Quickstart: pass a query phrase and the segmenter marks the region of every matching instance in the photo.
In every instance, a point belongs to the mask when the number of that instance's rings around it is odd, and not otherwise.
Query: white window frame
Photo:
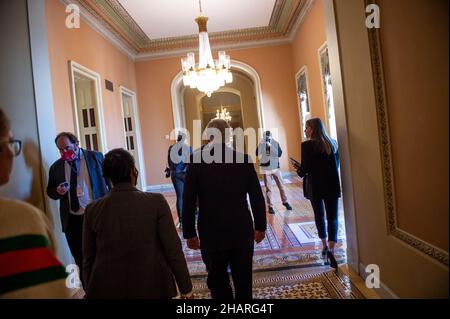
[[[98,125],[99,137],[98,141],[99,145],[99,152],[106,153],[108,149],[106,141],[106,131],[105,126],[103,105],[102,92],[102,87],[101,76],[97,73],[89,69],[74,61],[69,61],[70,72],[71,82],[72,108],[74,123],[75,132],[79,139],[81,144],[82,135],[80,137],[80,130],[78,114],[78,106],[76,93],[75,80],[75,73],[78,73],[96,82],[96,87],[95,92],[96,96],[96,105],[98,117]]]
[[[305,65],[296,73],[295,78],[296,88],[296,92],[298,104],[299,115],[300,127],[300,131],[301,141],[305,141],[306,139],[304,132],[303,121],[304,116],[310,115],[311,117],[312,111],[311,113],[312,108],[310,96],[310,89],[309,91],[310,86],[309,83],[308,70],[306,65]],[[307,91],[307,96],[310,113],[309,111],[307,114],[303,114],[300,97],[298,94],[299,90],[298,84],[298,80],[302,74],[305,74]]]

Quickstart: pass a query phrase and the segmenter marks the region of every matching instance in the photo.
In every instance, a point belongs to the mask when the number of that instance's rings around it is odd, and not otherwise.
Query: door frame
[[[81,140],[78,113],[78,103],[76,95],[75,78],[75,72],[80,74],[94,81],[96,88],[95,87],[97,113],[99,118],[98,121],[98,128],[100,137],[99,140],[99,151],[105,154],[108,150],[106,139],[106,132],[104,118],[103,102],[101,88],[101,76],[96,72],[91,70],[72,60],[69,61],[70,79],[71,84],[72,106],[72,110],[74,122],[74,130],[80,141],[81,144]]]
[[[146,190],[147,185],[146,184],[146,175],[144,162],[142,142],[141,133],[140,122],[140,118],[138,109],[137,98],[136,93],[122,85],[119,88],[120,100],[121,110],[120,108],[121,116],[121,121],[123,129],[124,135],[124,145],[126,145],[125,128],[123,118],[124,120],[123,105],[123,101],[122,96],[123,94],[128,96],[132,99],[133,119],[135,124],[136,140],[136,144],[138,148],[139,173],[139,178],[142,190]]]

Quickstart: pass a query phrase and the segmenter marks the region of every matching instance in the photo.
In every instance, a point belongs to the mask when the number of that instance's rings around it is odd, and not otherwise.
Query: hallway
[[[254,297],[258,299],[282,298],[307,299],[338,298],[363,298],[363,296],[342,271],[337,276],[321,256],[321,242],[317,235],[312,208],[309,201],[303,195],[301,179],[295,176],[291,176],[284,179],[286,194],[293,208],[293,211],[287,211],[282,204],[278,193],[274,196],[276,215],[267,215],[268,225],[265,239],[255,246],[255,252],[253,260],[254,282]],[[209,292],[206,285],[206,270],[199,251],[195,251],[186,247],[186,242],[182,237],[181,229],[179,232],[190,273],[193,279],[194,288],[199,298],[210,298]],[[340,201],[339,214],[339,228],[338,241],[335,252],[339,264],[344,265],[346,261],[346,249],[344,216],[342,206],[342,201]],[[175,224],[179,221],[176,212],[176,199],[174,191],[162,191],[171,208]]]

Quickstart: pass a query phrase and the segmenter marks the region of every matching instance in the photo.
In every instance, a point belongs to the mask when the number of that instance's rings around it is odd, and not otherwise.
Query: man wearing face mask
[[[103,154],[97,152],[85,150],[79,147],[79,142],[76,136],[71,133],[63,132],[56,136],[55,143],[62,157],[56,161],[50,168],[47,189],[47,193],[50,198],[60,201],[60,214],[62,229],[66,236],[69,247],[77,265],[80,270],[80,278],[82,281],[82,264],[83,260],[82,251],[82,235],[83,217],[86,206],[92,201],[102,197],[107,193],[107,189],[105,181],[102,175],[102,170]]]

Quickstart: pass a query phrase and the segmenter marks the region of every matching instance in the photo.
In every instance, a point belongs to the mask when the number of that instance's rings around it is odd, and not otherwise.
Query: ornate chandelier
[[[218,51],[218,60],[214,61],[212,56],[207,29],[207,24],[208,18],[202,14],[201,0],[199,0],[200,14],[195,20],[199,27],[199,63],[197,64],[195,60],[195,56],[193,52],[188,53],[186,58],[181,59],[183,74],[183,84],[192,88],[196,88],[210,97],[212,93],[227,83],[232,83],[233,77],[230,69],[231,65],[230,56],[223,51]]]
[[[219,108],[221,109],[216,111],[216,118],[214,119],[222,119],[228,122],[230,122],[232,118],[226,108],[223,108],[222,106]]]

